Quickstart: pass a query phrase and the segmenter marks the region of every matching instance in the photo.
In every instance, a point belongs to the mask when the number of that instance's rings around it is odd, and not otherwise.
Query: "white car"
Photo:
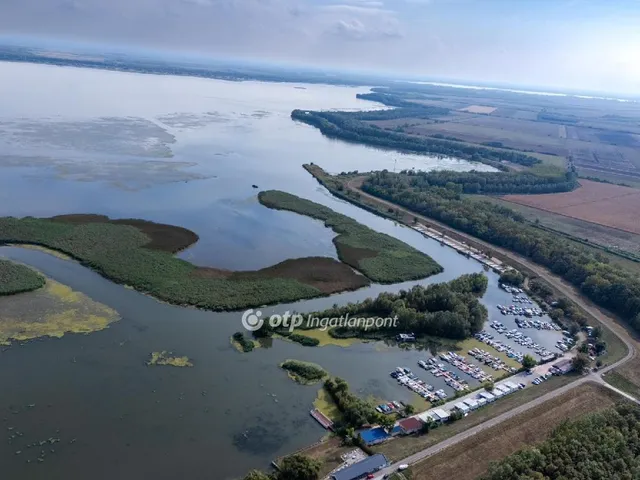
[[[403,471],[409,468],[409,465],[407,464],[402,464],[398,466],[398,471]]]

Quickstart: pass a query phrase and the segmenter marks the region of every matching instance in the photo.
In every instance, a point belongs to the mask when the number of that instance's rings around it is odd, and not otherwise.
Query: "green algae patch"
[[[313,403],[314,407],[334,422],[339,422],[342,418],[342,414],[338,408],[338,407],[324,387],[319,390],[316,398]]]
[[[8,345],[13,341],[25,341],[43,337],[60,338],[69,333],[88,334],[106,329],[112,323],[120,319],[116,311],[102,304],[91,299],[87,296],[53,280],[46,278],[44,288],[35,291],[0,298],[0,344]]]
[[[193,364],[190,359],[186,356],[174,356],[173,352],[167,351],[162,351],[158,352],[152,352],[150,359],[146,364],[149,366],[162,366],[185,367],[193,367]]]

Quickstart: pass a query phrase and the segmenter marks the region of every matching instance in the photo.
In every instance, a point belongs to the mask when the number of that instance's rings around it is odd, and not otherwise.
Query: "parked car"
[[[398,471],[402,471],[408,469],[409,467],[409,465],[407,464],[402,464],[398,466]]]

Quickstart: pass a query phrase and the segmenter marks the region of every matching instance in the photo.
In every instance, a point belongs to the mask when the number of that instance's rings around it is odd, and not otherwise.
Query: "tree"
[[[461,419],[464,417],[464,413],[458,409],[453,409],[450,414],[449,421],[453,422]]]
[[[413,405],[409,404],[407,405],[406,405],[404,410],[407,415],[413,415],[415,412],[415,408]]]
[[[278,480],[318,480],[321,464],[318,460],[307,457],[303,455],[295,454],[283,459],[280,466],[280,470],[278,476],[277,475]]]
[[[493,391],[494,387],[494,383],[490,381],[486,381],[488,382],[484,382],[483,387],[484,385],[485,390],[489,392]]]
[[[266,474],[257,470],[252,470],[242,479],[245,480],[272,480],[272,476]]]
[[[525,354],[522,361],[523,368],[527,369],[527,370],[532,368],[536,366],[537,363],[534,357],[528,354]]]
[[[388,430],[392,429],[395,425],[395,421],[391,416],[387,415],[381,415],[381,417],[379,420],[380,425],[384,428]]]
[[[573,358],[572,363],[573,367],[576,372],[581,373],[582,373],[584,369],[588,366],[590,362],[589,358],[585,355],[581,353],[579,353]]]
[[[524,275],[516,270],[511,269],[504,272],[500,275],[499,281],[502,283],[517,286],[521,286],[524,282]]]

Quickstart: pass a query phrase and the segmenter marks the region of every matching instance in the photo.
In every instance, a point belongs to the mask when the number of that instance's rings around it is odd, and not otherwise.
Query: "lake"
[[[375,229],[394,236],[429,254],[446,268],[443,273],[422,281],[388,286],[373,285],[362,290],[265,309],[269,312],[310,311],[420,284],[447,281],[465,273],[482,271],[481,265],[413,231],[334,198],[300,166],[311,161],[332,172],[393,168],[488,170],[486,166],[448,158],[402,154],[326,139],[314,128],[291,121],[291,109],[367,109],[384,107],[354,98],[368,88],[258,83],[135,74],[0,62],[0,215],[45,216],[67,213],[99,213],[117,217],[134,217],[185,226],[200,234],[200,241],[180,256],[198,264],[234,269],[258,269],[286,259],[312,255],[336,256],[332,232],[316,221],[288,212],[272,211],[258,204],[253,183],[261,189],[277,188],[322,203]],[[16,345],[0,353],[0,414],[5,432],[21,432],[22,436],[0,444],[2,472],[12,479],[89,478],[157,478],[228,479],[242,476],[250,468],[266,468],[272,459],[317,441],[325,432],[308,415],[319,386],[305,387],[293,383],[277,365],[287,358],[313,361],[346,380],[359,395],[410,402],[412,394],[387,375],[397,366],[415,367],[428,353],[375,343],[309,348],[278,340],[249,354],[239,354],[229,343],[230,334],[241,329],[240,312],[216,313],[167,305],[107,280],[73,262],[68,262],[37,251],[1,246],[0,254],[34,266],[49,276],[117,310],[123,318],[105,331]],[[194,369],[151,368],[144,365],[150,353],[167,349],[194,359]],[[483,300],[493,318],[510,323],[494,306],[510,303],[511,296],[498,288],[496,275],[489,272],[490,287]],[[557,334],[532,330],[531,335],[538,343],[553,344]],[[61,443],[27,448],[27,444],[52,437],[61,437]],[[424,371],[420,377],[439,387],[445,386]],[[34,461],[43,448],[48,454],[43,464]]]

